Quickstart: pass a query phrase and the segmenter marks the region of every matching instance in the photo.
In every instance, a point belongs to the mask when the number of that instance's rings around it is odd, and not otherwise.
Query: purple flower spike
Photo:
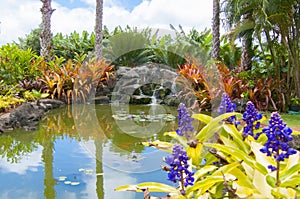
[[[259,121],[261,118],[262,120],[262,114],[259,114],[253,103],[250,100],[246,105],[246,110],[243,115],[243,118],[242,118],[246,123],[246,125],[243,132],[245,136],[249,135],[254,136],[253,130],[255,129],[253,128],[258,129],[260,126],[260,122],[256,122]]]
[[[183,182],[185,187],[189,185],[193,185],[194,180],[193,175],[194,173],[188,170],[189,165],[188,164],[188,159],[189,159],[185,152],[180,145],[176,144],[175,144],[173,148],[172,155],[166,158],[166,163],[170,166],[170,170],[168,174],[168,180],[169,180],[175,183],[178,182]]]
[[[227,93],[223,93],[222,96],[220,107],[219,106],[218,113],[221,114],[234,112],[236,108],[236,104],[232,103],[230,99],[230,98]],[[228,122],[233,123],[235,119],[235,116],[233,116],[228,119]]]
[[[268,138],[267,142],[265,143],[263,148],[259,149],[262,153],[266,153],[267,156],[271,156],[274,157],[277,162],[284,161],[284,159],[290,158],[289,157],[289,156],[297,153],[297,151],[289,146],[288,143],[289,142],[293,140],[292,134],[292,130],[283,122],[280,116],[277,112],[273,112],[271,116],[268,126],[264,128],[262,133],[265,133]],[[268,167],[273,171],[274,171],[274,167],[271,165]]]
[[[194,128],[192,124],[193,118],[191,118],[186,107],[183,103],[181,103],[179,104],[178,113],[178,129],[176,131],[177,134],[181,136],[185,135],[185,133],[187,137],[187,135],[188,131],[193,132]]]

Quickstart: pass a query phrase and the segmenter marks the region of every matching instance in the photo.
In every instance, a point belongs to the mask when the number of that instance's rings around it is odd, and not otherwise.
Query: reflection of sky
[[[9,199],[13,198],[24,199],[28,199],[43,198],[43,188],[44,190],[43,181],[43,166],[41,160],[42,147],[38,147],[38,149],[30,154],[29,154],[22,158],[19,163],[13,164],[8,163],[5,159],[0,159],[0,172],[1,176],[0,181],[1,186],[0,187],[0,199]]]
[[[58,182],[57,186],[55,187],[56,193],[57,198],[66,198],[70,199],[85,198],[97,198],[96,191],[95,160],[91,157],[89,153],[86,152],[76,140],[72,140],[65,137],[64,140],[60,140],[56,141],[55,145],[55,149],[53,173],[54,177],[57,178],[60,176],[66,176],[67,180],[74,181],[79,181],[80,184],[76,186],[66,185],[62,182]],[[86,175],[78,170],[82,168],[87,169],[93,169],[93,175]]]
[[[62,139],[57,139],[54,144],[53,163],[53,177],[58,180],[59,176],[67,176],[67,180],[81,182],[76,186],[67,185],[61,181],[57,181],[54,188],[56,193],[56,198],[66,198],[71,199],[88,198],[97,198],[96,187],[97,180],[96,175],[96,166],[95,153],[96,149],[102,153],[101,162],[103,170],[103,179],[104,199],[119,198],[125,199],[138,198],[143,198],[142,193],[124,192],[115,192],[114,189],[119,186],[127,184],[134,184],[147,181],[166,182],[164,177],[166,174],[158,169],[162,163],[161,158],[163,154],[160,154],[154,149],[146,147],[142,154],[137,154],[139,158],[137,161],[130,159],[130,153],[126,151],[122,154],[112,151],[114,148],[110,142],[106,142],[102,147],[101,141],[99,146],[96,147],[93,140],[79,143],[77,140],[65,137]],[[45,188],[44,183],[44,164],[41,158],[43,147],[38,145],[37,150],[22,158],[18,164],[11,164],[5,161],[5,159],[0,159],[0,199],[7,199],[16,198],[21,199],[37,199],[44,198],[44,192]],[[87,175],[83,172],[78,171],[82,168],[94,170],[92,175]],[[152,168],[156,168],[156,172],[150,172]],[[89,150],[85,150],[87,145]]]
[[[37,171],[37,167],[40,166],[42,166],[41,157],[42,151],[42,147],[39,146],[37,149],[30,154],[27,155],[23,157],[21,157],[20,161],[17,163],[13,163],[13,164],[6,161],[6,159],[0,159],[0,165],[1,165],[0,169],[0,173],[10,173],[10,172],[19,174],[20,175],[25,175],[28,170],[31,171]]]

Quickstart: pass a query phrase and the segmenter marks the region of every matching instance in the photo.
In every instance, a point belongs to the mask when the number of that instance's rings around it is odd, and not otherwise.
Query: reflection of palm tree
[[[45,188],[44,191],[44,195],[46,199],[54,199],[56,194],[55,191],[54,187],[55,185],[55,181],[53,175],[53,154],[54,142],[52,138],[51,139],[45,140],[42,145],[43,147],[42,156],[42,160],[44,163],[44,173],[45,171],[44,178],[44,184]]]
[[[98,198],[99,199],[103,199],[104,197],[103,175],[102,176],[103,171],[102,164],[102,140],[98,139],[96,141],[95,139],[96,157],[96,171],[97,177],[96,175],[97,180],[96,183],[96,190]]]

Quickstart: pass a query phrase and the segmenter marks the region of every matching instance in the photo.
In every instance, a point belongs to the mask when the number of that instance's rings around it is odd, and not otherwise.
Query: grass
[[[300,114],[296,115],[286,114],[281,113],[280,115],[282,119],[287,125],[288,126],[293,129],[299,131],[300,129]],[[264,113],[267,117],[268,118],[265,124],[268,124],[269,119],[271,114],[269,113]]]

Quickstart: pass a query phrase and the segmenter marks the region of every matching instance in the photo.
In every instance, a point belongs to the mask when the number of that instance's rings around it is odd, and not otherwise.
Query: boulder
[[[23,128],[26,130],[35,130],[37,126],[39,121],[44,115],[49,110],[57,108],[63,105],[64,103],[60,101],[51,99],[41,99],[41,100],[31,103],[25,103],[15,109],[10,113],[5,114],[0,117],[0,132],[4,132],[19,128]]]

